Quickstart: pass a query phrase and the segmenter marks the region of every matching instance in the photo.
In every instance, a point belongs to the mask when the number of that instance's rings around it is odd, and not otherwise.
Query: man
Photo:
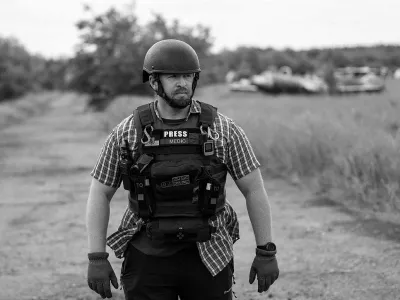
[[[102,149],[98,160],[91,174],[93,176],[87,206],[87,225],[89,249],[88,286],[104,298],[111,298],[110,280],[114,287],[118,289],[118,281],[107,257],[106,242],[118,258],[124,257],[121,272],[121,282],[126,299],[140,300],[145,299],[164,300],[231,299],[233,279],[233,243],[239,239],[237,214],[225,199],[225,188],[226,174],[230,174],[245,198],[257,245],[255,258],[250,269],[249,283],[252,284],[257,276],[259,293],[266,291],[280,275],[276,259],[276,246],[272,243],[270,207],[259,168],[259,163],[243,130],[229,118],[218,112],[215,107],[192,99],[200,72],[200,64],[196,53],[192,47],[180,40],[163,40],[151,46],[146,55],[143,68],[143,83],[148,81],[155,92],[155,101],[137,108],[134,113],[117,125],[108,137]],[[129,192],[128,205],[118,230],[106,239],[111,199],[121,182]]]

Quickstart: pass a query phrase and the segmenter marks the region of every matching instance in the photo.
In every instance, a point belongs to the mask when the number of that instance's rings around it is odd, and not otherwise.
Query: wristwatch
[[[269,242],[264,245],[257,245],[257,248],[262,250],[269,251],[276,251],[276,246],[273,242]]]

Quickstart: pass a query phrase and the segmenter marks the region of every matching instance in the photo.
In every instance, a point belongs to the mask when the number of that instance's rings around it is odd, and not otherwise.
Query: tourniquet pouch
[[[151,167],[150,176],[154,199],[156,199],[156,213],[157,217],[177,216],[194,216],[198,210],[197,206],[193,201],[195,192],[198,188],[198,181],[202,171],[201,163],[195,160],[183,160],[179,161],[165,161],[155,162]]]
[[[153,240],[161,240],[169,242],[203,242],[209,240],[211,237],[211,233],[215,232],[215,228],[210,226],[206,218],[188,218],[176,217],[174,218],[159,218],[155,220],[150,221],[146,226],[146,232],[148,237]]]

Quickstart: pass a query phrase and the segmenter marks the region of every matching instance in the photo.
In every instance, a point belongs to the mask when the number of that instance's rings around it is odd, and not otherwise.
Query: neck
[[[181,119],[186,118],[188,114],[190,109],[190,105],[186,107],[181,109],[179,108],[174,108],[169,105],[168,104],[164,99],[158,96],[156,99],[157,101],[157,108],[158,112],[162,118],[167,119]]]

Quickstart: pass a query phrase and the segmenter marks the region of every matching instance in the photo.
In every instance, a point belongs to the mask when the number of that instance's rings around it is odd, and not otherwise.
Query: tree
[[[22,95],[32,88],[32,80],[30,72],[30,56],[20,42],[14,38],[0,38],[0,101],[8,100]]]
[[[117,95],[131,93],[135,94],[148,93],[150,89],[147,84],[142,84],[142,68],[145,55],[148,49],[158,40],[171,38],[182,40],[190,44],[196,51],[200,59],[208,56],[212,41],[209,29],[201,25],[193,27],[184,27],[175,19],[170,26],[161,15],[155,14],[150,22],[143,27],[138,24],[134,11],[122,12],[112,8],[100,15],[95,15],[88,5],[85,10],[91,14],[88,18],[80,21],[76,24],[80,33],[80,43],[75,57],[73,61],[72,76],[70,87],[79,91],[90,94],[99,101],[108,101]]]

